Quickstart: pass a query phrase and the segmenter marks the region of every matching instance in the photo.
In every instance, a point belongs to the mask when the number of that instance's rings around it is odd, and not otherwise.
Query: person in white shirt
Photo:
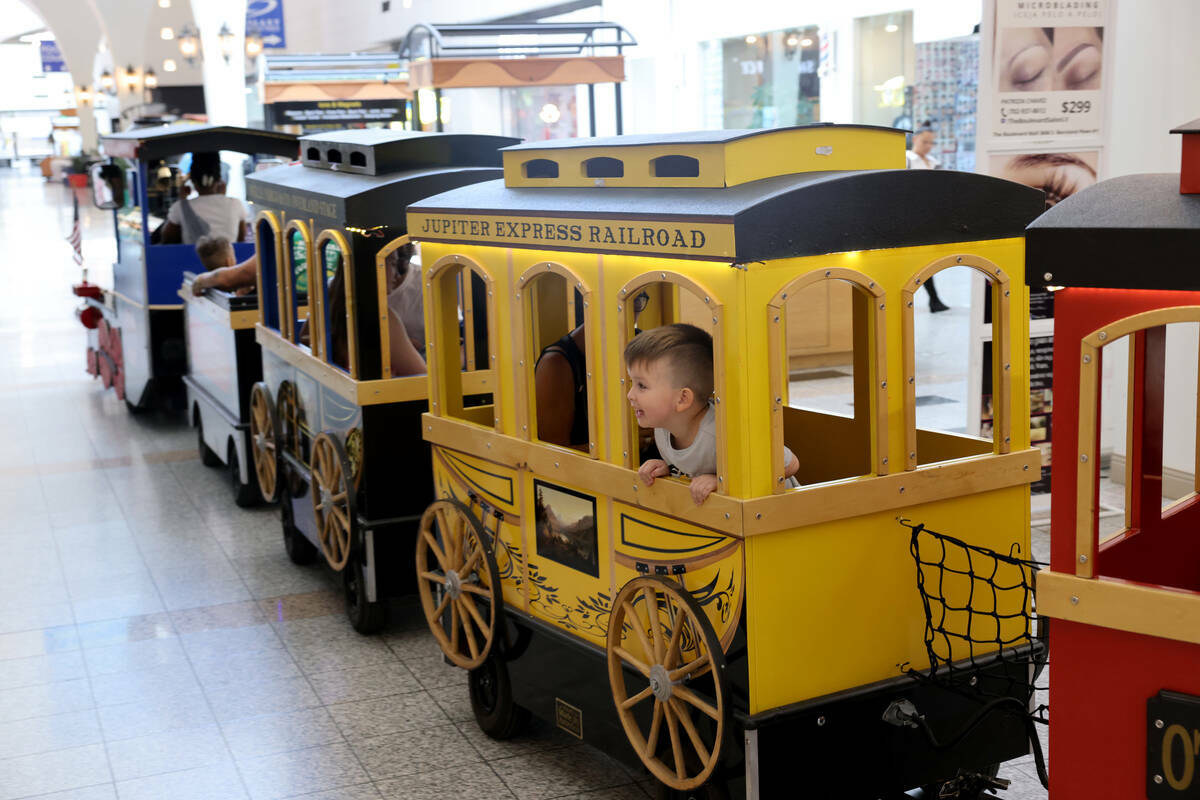
[[[162,244],[184,243],[193,245],[204,236],[220,236],[232,241],[245,241],[247,228],[245,207],[240,200],[225,195],[226,185],[222,177],[219,154],[215,152],[195,152],[192,159],[189,181],[196,191],[196,196],[181,198],[172,205],[162,230],[161,239]]]
[[[907,168],[912,169],[940,169],[940,161],[930,154],[935,142],[935,135],[930,122],[926,121],[912,136],[912,149],[906,152]],[[932,313],[948,310],[949,306],[940,300],[932,276],[923,284],[930,298],[929,308]]]

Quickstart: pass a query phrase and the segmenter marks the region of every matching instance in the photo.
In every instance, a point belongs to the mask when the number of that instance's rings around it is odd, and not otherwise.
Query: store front
[[[770,128],[805,124],[820,121],[819,34],[817,26],[811,25],[704,42],[701,46],[705,83],[706,127],[729,129]]]

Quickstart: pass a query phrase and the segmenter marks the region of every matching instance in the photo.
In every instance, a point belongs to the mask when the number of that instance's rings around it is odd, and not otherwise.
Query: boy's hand
[[[192,292],[194,296],[199,296],[203,294],[207,287],[206,282],[202,280],[205,274],[198,275],[193,279]]]
[[[639,476],[646,486],[652,486],[657,477],[664,477],[669,475],[669,469],[667,463],[661,459],[650,459],[642,464],[638,471]]]
[[[703,474],[693,478],[690,484],[690,488],[693,500],[697,506],[702,505],[709,495],[715,491],[718,486],[718,477],[714,474]]]

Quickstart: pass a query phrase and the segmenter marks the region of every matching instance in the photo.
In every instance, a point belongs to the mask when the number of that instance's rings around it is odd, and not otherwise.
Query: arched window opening
[[[311,240],[306,224],[300,221],[294,221],[288,226],[285,243],[285,251],[288,264],[291,288],[289,331],[293,343],[305,345],[309,344],[306,324],[311,316],[309,282],[309,252],[311,248]]]
[[[522,165],[525,177],[538,179],[547,178],[555,178],[559,177],[559,166],[557,162],[547,159],[533,159],[526,162]]]
[[[913,426],[907,439],[907,468],[993,452],[997,436],[1002,446],[999,452],[1008,452],[1008,434],[996,429],[1010,423],[1011,383],[1011,355],[1001,352],[1008,336],[1007,296],[999,303],[993,271],[980,258],[981,268],[957,263],[911,283],[912,292],[902,310],[911,326],[910,350],[912,362],[906,374],[908,414]],[[1002,308],[1004,313],[992,313],[992,341],[980,343],[971,336],[970,309],[973,293],[982,297],[974,282],[987,285],[993,309]],[[977,390],[970,385],[971,376],[978,374],[973,365],[982,364],[983,386]],[[971,413],[971,392],[980,391],[980,410],[977,418]]]
[[[366,155],[360,151],[352,151],[350,154],[349,162],[351,166],[361,167],[365,168],[367,164]]]
[[[597,157],[584,161],[584,168],[586,177],[593,178],[618,178],[624,176],[624,166],[622,161],[608,157]]]
[[[255,241],[261,279],[259,299],[263,324],[275,331],[281,331],[282,284],[281,276],[278,270],[278,259],[280,244],[280,236],[277,228],[272,219],[261,215],[255,224]]]
[[[1080,496],[1076,509],[1081,528],[1091,527],[1099,552],[1078,562],[1078,570],[1091,569],[1091,574],[1200,592],[1200,577],[1193,566],[1200,557],[1200,543],[1194,535],[1198,506],[1197,466],[1200,461],[1200,450],[1197,446],[1197,350],[1200,345],[1200,309],[1188,307],[1153,311],[1116,321],[1084,338],[1080,378],[1080,419],[1096,420],[1096,426],[1080,425],[1080,486],[1096,496]]]
[[[336,149],[331,148],[326,151],[326,160],[331,164],[338,164],[342,163],[343,159],[341,152]]]
[[[492,428],[496,423],[494,400],[494,335],[490,328],[493,301],[491,284],[482,267],[454,257],[449,265],[433,265],[433,298],[437,328],[434,333],[434,352],[427,357],[441,359],[434,388],[434,413],[453,417]]]
[[[699,176],[699,160],[693,157],[678,155],[668,155],[656,158],[651,161],[651,171],[654,176],[662,178],[671,177],[685,178]]]
[[[578,281],[548,265],[539,265],[530,270],[521,281],[521,293],[526,335],[528,340],[524,361],[529,371],[530,385],[529,398],[531,437],[546,443],[594,453],[594,388],[587,359],[587,307],[583,290]]]
[[[724,389],[723,348],[720,304],[709,292],[680,275],[659,272],[628,284],[621,289],[622,348],[635,339],[658,328],[679,323],[692,325],[711,336],[712,363],[704,364],[675,361],[669,353],[640,364],[627,365],[622,358],[623,375],[621,384],[627,402],[625,463],[628,468],[637,469],[650,459],[660,459],[671,465],[670,475],[694,481],[702,475],[715,478],[715,493],[724,493],[728,487],[727,464],[728,459],[725,412],[720,400]],[[654,389],[654,381],[667,383],[672,392],[686,387],[693,390],[692,406],[706,416],[701,420],[700,436],[711,434],[717,443],[715,457],[695,458],[700,437],[689,443],[678,441],[652,418],[656,411],[640,404],[641,396]],[[697,463],[695,469],[689,471],[681,466],[685,459]]]
[[[354,326],[355,310],[353,306],[351,287],[354,277],[350,274],[347,255],[343,250],[339,235],[322,234],[323,241],[319,247],[324,281],[324,352],[329,363],[357,377],[356,340]]]
[[[306,149],[306,156],[307,160],[317,162],[321,161],[321,156],[319,148],[315,147],[310,147]]]
[[[772,446],[773,491],[886,472],[881,461],[886,455],[881,439],[883,423],[878,412],[887,405],[880,387],[882,369],[877,337],[882,315],[880,296],[872,291],[873,285],[863,276],[861,285],[841,271],[823,270],[813,275],[802,277],[780,292],[768,312],[779,361],[771,368],[784,379],[772,381],[786,390],[773,388],[774,412],[782,418],[773,427],[778,440]],[[798,465],[789,466],[793,454]],[[795,481],[788,479],[793,468]]]

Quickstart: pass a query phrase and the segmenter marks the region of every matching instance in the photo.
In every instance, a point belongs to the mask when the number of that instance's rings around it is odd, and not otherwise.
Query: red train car
[[[1177,414],[1168,417],[1167,327],[1200,321],[1200,120],[1171,131],[1185,136],[1183,174],[1143,174],[1110,179],[1062,201],[1028,227],[1026,273],[1031,287],[1061,286],[1055,297],[1054,400],[1055,407],[1052,494],[1051,566],[1037,577],[1038,613],[1052,617],[1054,679],[1051,683],[1050,794],[1056,800],[1079,798],[1200,798],[1200,484],[1193,471],[1191,491],[1163,506],[1164,442],[1191,426]],[[1100,536],[1102,376],[1107,353],[1111,370],[1127,371],[1124,479],[1124,524],[1111,535]],[[1191,327],[1181,339],[1197,360]],[[1200,462],[1200,445],[1191,450]]]

